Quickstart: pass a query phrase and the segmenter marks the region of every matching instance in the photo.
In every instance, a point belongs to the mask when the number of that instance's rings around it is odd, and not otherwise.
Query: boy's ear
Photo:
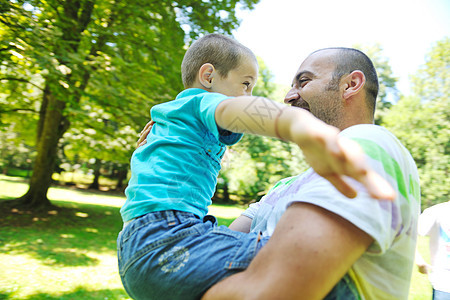
[[[207,89],[211,89],[213,80],[214,79],[215,69],[213,65],[209,63],[204,63],[200,68],[198,73],[199,81],[202,86]]]
[[[344,85],[343,94],[343,98],[346,100],[350,99],[353,96],[361,92],[364,86],[366,81],[365,76],[363,72],[358,70],[356,70],[344,77],[342,82]]]

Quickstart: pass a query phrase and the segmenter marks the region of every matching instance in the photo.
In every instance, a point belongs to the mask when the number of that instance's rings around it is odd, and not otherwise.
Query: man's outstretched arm
[[[221,299],[227,300],[236,299],[271,299],[321,299],[326,296],[333,287],[339,281],[373,241],[372,238],[351,223],[337,215],[322,208],[308,203],[294,203],[286,211],[278,223],[274,233],[268,243],[258,254],[252,262],[247,270],[229,277],[210,288],[202,299],[206,300]]]

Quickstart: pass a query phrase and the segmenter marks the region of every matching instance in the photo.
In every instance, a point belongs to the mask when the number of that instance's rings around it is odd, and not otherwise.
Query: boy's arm
[[[395,193],[390,185],[380,176],[369,168],[365,160],[364,152],[356,142],[338,136],[339,130],[319,120],[306,110],[281,104],[262,97],[241,96],[222,101],[217,107],[215,113],[215,119],[218,126],[233,132],[241,132],[274,137],[296,143],[302,150],[306,160],[317,173],[328,180],[342,193],[348,197],[352,198],[356,196],[356,190],[344,181],[344,176],[349,176],[360,182],[365,186],[373,198],[394,200]]]

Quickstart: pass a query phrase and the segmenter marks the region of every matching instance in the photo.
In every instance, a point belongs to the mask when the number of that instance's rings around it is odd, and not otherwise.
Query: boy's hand
[[[149,121],[141,132],[140,133],[138,142],[137,140],[137,144],[136,148],[138,148],[141,146],[145,145],[147,141],[146,139],[152,128],[155,122],[154,121],[150,121],[150,123]]]
[[[351,140],[338,135],[339,130],[320,121],[317,125],[308,124],[315,129],[306,136],[310,137],[300,145],[306,160],[317,173],[332,183],[341,193],[350,198],[356,197],[357,193],[355,189],[346,182],[345,176],[351,177],[363,184],[367,189],[372,198],[389,200],[394,201],[396,194],[390,184],[367,164],[365,155],[359,144]]]

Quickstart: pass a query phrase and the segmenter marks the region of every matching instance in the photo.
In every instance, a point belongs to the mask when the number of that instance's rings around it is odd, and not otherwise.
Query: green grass
[[[86,191],[70,187],[52,187],[48,194],[53,204],[63,208],[35,215],[25,211],[0,212],[0,299],[129,299],[122,287],[117,271],[116,244],[116,237],[122,226],[119,209],[125,200],[123,195],[110,193]],[[22,178],[0,176],[0,199],[12,199],[27,192],[27,185]],[[227,225],[241,213],[242,209],[228,206],[214,206],[210,208],[218,218],[219,223]]]
[[[28,299],[32,300],[45,299],[129,299],[122,287],[117,271],[116,246],[115,241],[122,224],[119,213],[119,208],[125,200],[123,195],[111,193],[86,191],[80,190],[73,187],[52,187],[49,191],[49,197],[53,203],[62,208],[35,215],[25,211],[0,212],[0,299]],[[25,194],[28,185],[21,178],[0,176],[0,199],[10,199]],[[415,268],[411,285],[410,300],[431,299],[431,289],[426,276],[418,273]],[[218,217],[219,223],[227,225],[242,212],[242,208],[219,205],[210,206],[210,213]],[[419,239],[419,245],[423,254],[427,254],[427,239]]]
[[[417,267],[414,267],[413,275],[412,276],[410,292],[409,296],[409,300],[425,300],[432,299],[432,289],[431,285],[428,280],[427,275],[422,274],[418,272]],[[426,261],[430,263],[429,248],[429,237],[419,237],[418,242],[418,248],[421,254]]]

